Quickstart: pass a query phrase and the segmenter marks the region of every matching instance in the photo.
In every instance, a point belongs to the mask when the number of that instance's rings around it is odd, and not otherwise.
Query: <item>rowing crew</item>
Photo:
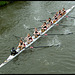
[[[41,30],[41,32],[43,32],[54,23],[59,19],[66,13],[65,8],[63,8],[62,11],[60,9],[58,13],[57,11],[56,13],[53,18],[54,18],[53,22],[51,18],[50,18],[45,21],[47,22],[43,22],[45,23],[40,27],[42,27]],[[21,50],[26,47],[26,44],[23,42],[22,37],[17,48],[18,50],[18,47],[20,51]],[[32,35],[31,37],[29,33],[26,38],[23,40],[27,40],[27,44],[30,44],[33,40]],[[36,39],[40,34],[40,33],[37,29],[36,27],[33,34],[35,37]],[[13,55],[17,54],[16,49],[15,51],[14,46],[11,51],[11,55]]]
[[[59,12],[56,12],[56,13],[53,18],[54,18],[52,22],[52,19],[50,17],[47,21],[46,19],[46,23],[45,21],[44,24],[40,27],[42,27],[41,32],[43,32],[54,23],[59,19],[66,13],[65,8],[61,9],[63,10],[59,10]]]
[[[56,12],[56,13],[53,18],[54,18],[53,23],[54,23],[59,19],[66,13],[65,8],[61,9],[63,10],[59,10],[59,12]]]

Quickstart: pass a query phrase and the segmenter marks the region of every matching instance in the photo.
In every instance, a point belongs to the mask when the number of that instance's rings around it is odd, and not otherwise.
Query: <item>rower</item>
[[[65,8],[62,9],[63,14],[63,16],[66,12]]]
[[[17,48],[19,48],[21,51],[24,47],[25,48],[26,45],[25,44],[22,40],[23,39],[21,39],[19,44]]]
[[[46,22],[44,22],[44,24],[40,27],[42,27],[41,32],[44,32],[47,28]]]
[[[25,39],[27,40],[27,44],[31,44],[29,43],[33,41],[33,40],[31,36],[30,35],[29,33]]]
[[[17,54],[19,52],[15,52],[17,51],[13,48],[15,47],[12,47],[11,54],[12,56],[13,54],[13,56]]]
[[[55,13],[53,23],[55,23],[58,19],[57,15]]]
[[[62,11],[60,9],[59,12],[58,19],[62,17]]]
[[[58,16],[58,12],[57,11],[55,15]]]
[[[35,30],[33,34],[34,34],[35,38],[37,38],[40,34],[37,30],[37,28],[35,28]]]
[[[59,14],[58,13],[60,12],[56,12],[56,14],[54,15],[52,19],[55,19],[55,16],[57,16],[57,18]]]
[[[56,21],[58,20],[58,17],[56,15],[54,16]]]
[[[47,22],[45,23],[50,22],[51,22],[51,18],[47,19]]]
[[[53,22],[50,17],[48,21],[49,23],[47,27],[51,26],[53,23]]]

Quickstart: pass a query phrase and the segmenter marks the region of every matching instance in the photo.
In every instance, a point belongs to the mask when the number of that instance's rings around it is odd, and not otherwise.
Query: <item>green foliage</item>
[[[0,6],[1,6],[5,5],[9,3],[8,1],[0,1]]]

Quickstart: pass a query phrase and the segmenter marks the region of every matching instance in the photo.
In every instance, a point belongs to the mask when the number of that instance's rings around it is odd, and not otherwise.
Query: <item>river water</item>
[[[33,44],[32,46],[45,46],[53,44],[54,45],[53,47],[39,48],[27,49],[27,50],[23,52],[18,56],[7,64],[1,68],[0,69],[0,74],[71,74],[75,73],[75,33],[74,35],[75,29],[75,20],[70,18],[65,18],[58,24],[67,25],[65,26],[55,26],[49,31],[47,33],[59,34],[63,33],[63,34],[71,32],[73,32],[73,34],[67,35],[56,35],[44,36],[42,37]],[[75,5],[75,1],[18,1],[4,7],[0,8],[0,63],[4,62],[9,55],[10,55],[10,51],[13,46],[14,46],[16,50],[17,45],[18,47],[19,39],[21,38],[17,38],[14,36],[25,37],[26,37],[28,32],[29,33],[32,35],[34,30],[29,30],[26,28],[34,27],[38,27],[42,25],[44,23],[37,21],[37,19],[42,20],[50,18],[48,17],[53,17],[53,14],[48,13],[51,12],[56,12],[63,8],[67,9],[74,5]],[[75,16],[75,9],[69,13],[69,16]],[[55,46],[58,44],[59,44],[59,46]]]

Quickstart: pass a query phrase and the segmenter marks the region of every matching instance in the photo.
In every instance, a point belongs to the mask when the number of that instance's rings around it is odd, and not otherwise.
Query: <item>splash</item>
[[[73,33],[69,30],[71,29],[66,28],[64,31],[64,34]]]
[[[38,20],[36,21],[40,20],[38,15],[38,18],[34,17],[34,20]]]
[[[24,26],[23,24],[24,28],[27,28],[25,29],[30,28],[24,24]]]
[[[46,66],[51,64],[45,59],[46,60],[44,60],[40,62]]]
[[[49,41],[47,41],[49,46],[53,46],[53,43]]]
[[[50,14],[52,12],[48,11],[46,11]]]
[[[61,44],[56,34],[55,36],[52,40],[52,44],[55,46],[59,45],[60,47]]]

